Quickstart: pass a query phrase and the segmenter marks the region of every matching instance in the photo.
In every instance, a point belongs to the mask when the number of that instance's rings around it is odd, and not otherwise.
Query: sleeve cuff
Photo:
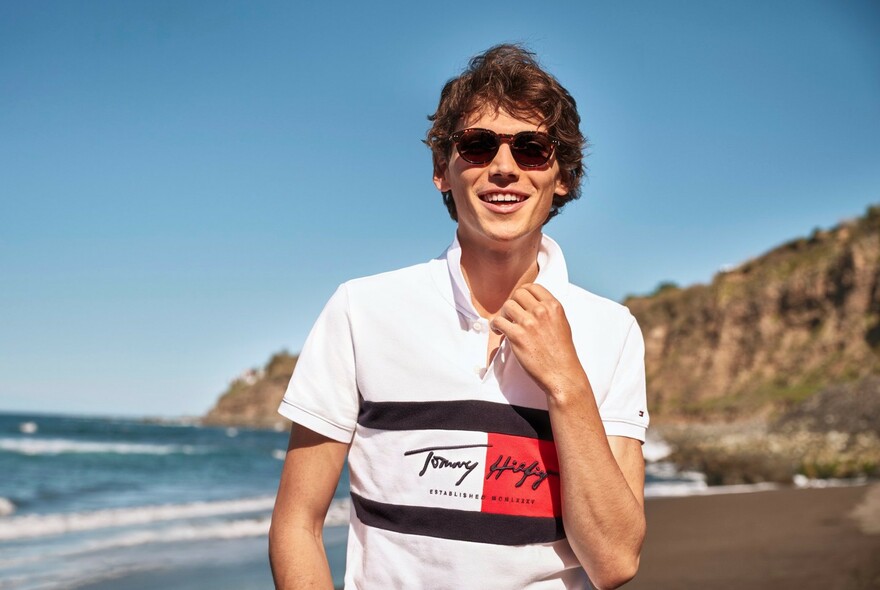
[[[619,436],[631,438],[638,440],[644,443],[646,436],[646,427],[642,425],[636,424],[629,422],[610,420],[604,420],[603,425],[607,436]]]
[[[353,430],[333,423],[325,419],[299,407],[291,403],[287,400],[283,399],[278,410],[279,414],[295,423],[303,426],[317,433],[339,442],[350,443],[353,435]]]

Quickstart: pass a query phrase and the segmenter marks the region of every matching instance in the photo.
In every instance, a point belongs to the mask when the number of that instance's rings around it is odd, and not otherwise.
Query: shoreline
[[[776,590],[780,589],[817,590],[866,590],[880,587],[880,502],[880,481],[846,483],[821,487],[780,487],[766,491],[754,486],[732,486],[724,491],[678,497],[653,497],[646,500],[648,531],[638,576],[624,587],[633,590],[708,588],[715,590]],[[159,570],[134,572],[77,586],[77,590],[145,590],[161,586],[183,590],[197,590],[208,587],[218,590],[272,588],[264,538],[255,538],[246,543],[253,549],[238,552],[238,559],[226,563],[219,554],[211,562]],[[337,559],[344,558],[344,546],[339,546]]]

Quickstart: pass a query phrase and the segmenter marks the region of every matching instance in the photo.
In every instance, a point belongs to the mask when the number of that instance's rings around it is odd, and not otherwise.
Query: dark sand
[[[699,589],[730,590],[796,589],[848,590],[880,588],[880,533],[866,534],[863,529],[876,530],[876,519],[880,509],[880,484],[817,489],[787,489],[750,493],[651,499],[646,504],[648,532],[638,577],[626,586],[627,590]],[[852,516],[858,505],[860,518]]]

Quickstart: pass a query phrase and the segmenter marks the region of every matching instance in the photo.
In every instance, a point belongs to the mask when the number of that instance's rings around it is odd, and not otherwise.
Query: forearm
[[[610,448],[588,380],[585,375],[582,383],[568,385],[548,397],[551,422],[559,458],[563,521],[568,539],[576,555],[598,588],[615,588],[635,576],[642,543],[645,535],[645,521],[640,489],[636,495],[624,475]]]
[[[329,590],[333,588],[332,577],[324,548],[321,534],[301,527],[289,526],[273,522],[269,536],[269,560],[276,589],[283,590],[316,589]]]
[[[332,590],[333,583],[322,539],[323,526],[347,452],[347,444],[334,441],[300,426],[294,426],[283,469],[269,533],[269,559],[276,588],[280,590],[320,589]]]

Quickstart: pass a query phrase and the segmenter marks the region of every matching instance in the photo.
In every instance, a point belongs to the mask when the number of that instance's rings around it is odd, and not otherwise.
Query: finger
[[[565,314],[561,303],[547,289],[540,285],[534,284],[523,285],[523,289],[535,298],[536,302],[531,306],[527,308],[529,312],[534,314],[536,317],[543,318],[547,314],[554,316],[560,313]]]
[[[557,300],[556,299],[551,292],[541,285],[536,283],[528,283],[521,286],[521,288],[526,290],[539,301]]]
[[[511,299],[517,303],[525,310],[529,310],[539,303],[539,300],[524,285],[516,289],[511,296]]]
[[[496,315],[489,323],[490,328],[497,334],[507,336],[510,330],[515,327],[515,324],[508,319],[501,315]]]
[[[529,318],[529,312],[525,309],[516,301],[512,299],[507,299],[497,314],[516,324],[524,324]]]

